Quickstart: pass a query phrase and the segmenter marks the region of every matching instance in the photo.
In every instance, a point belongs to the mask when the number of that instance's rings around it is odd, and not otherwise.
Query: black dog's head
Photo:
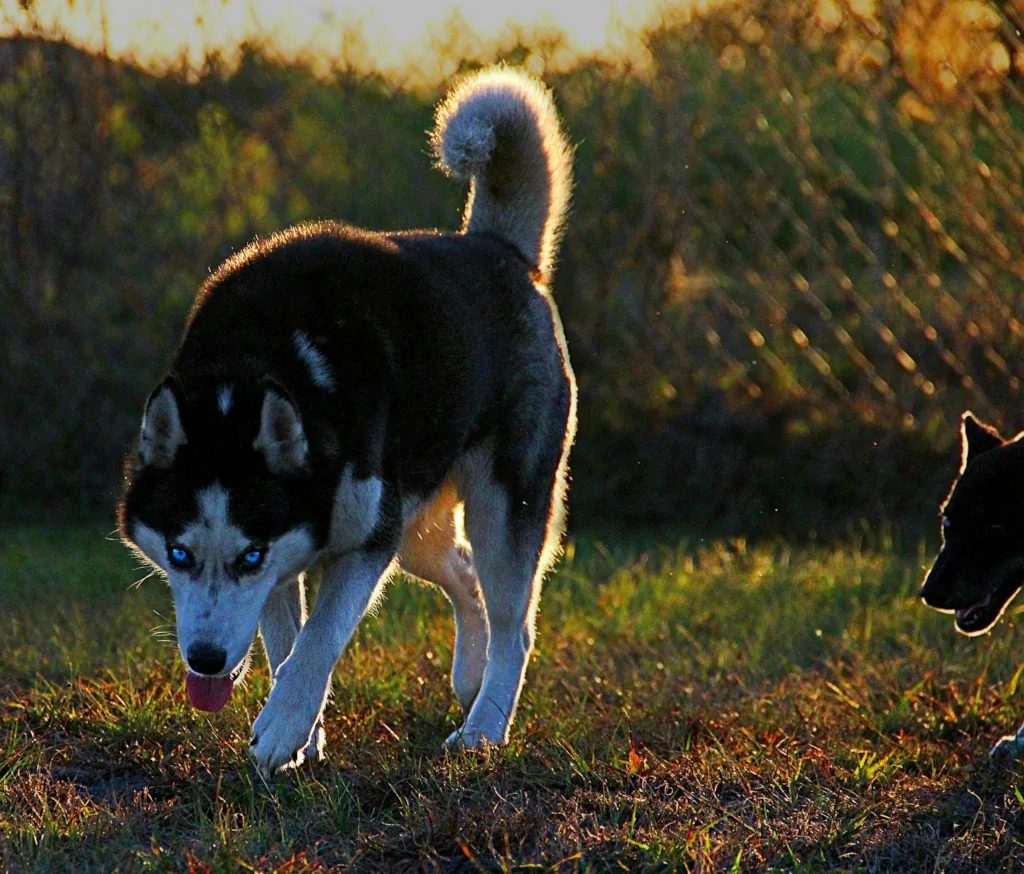
[[[955,612],[957,629],[966,635],[982,634],[992,627],[1024,583],[1024,442],[1021,434],[1007,442],[994,430],[967,412],[962,417],[962,461],[960,473],[941,511],[943,545],[925,580],[920,594],[927,605],[944,612]]]

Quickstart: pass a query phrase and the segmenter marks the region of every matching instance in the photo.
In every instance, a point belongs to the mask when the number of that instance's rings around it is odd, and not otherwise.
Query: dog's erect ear
[[[290,400],[273,387],[266,389],[261,413],[260,428],[253,446],[264,455],[268,469],[275,474],[295,473],[305,465],[308,454],[308,444],[298,411]]]
[[[973,459],[974,460],[981,454],[1004,444],[1003,439],[995,429],[979,421],[971,412],[967,410],[962,417],[962,456],[961,473]]]
[[[170,467],[179,448],[187,442],[180,415],[177,398],[169,383],[165,381],[150,396],[143,419],[138,454],[142,465],[163,468]]]

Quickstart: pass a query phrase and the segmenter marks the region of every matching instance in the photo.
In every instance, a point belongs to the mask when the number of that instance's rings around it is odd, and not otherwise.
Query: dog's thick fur
[[[258,627],[275,683],[254,725],[250,751],[263,773],[273,772],[322,752],[322,715],[333,669],[355,629],[396,567],[440,586],[452,602],[457,623],[452,686],[468,715],[448,743],[470,747],[506,742],[531,649],[542,578],[560,547],[568,454],[575,432],[575,388],[559,318],[547,290],[570,191],[570,153],[547,90],[524,74],[501,68],[466,78],[439,108],[432,140],[441,168],[472,186],[462,234],[371,233],[328,222],[296,227],[252,244],[220,266],[200,290],[169,374],[148,400],[137,451],[129,458],[120,516],[122,537],[167,574],[174,595],[179,646],[195,680],[225,688],[244,673]],[[303,573],[317,561],[324,569],[317,601],[307,621]]]
[[[961,470],[941,508],[942,547],[924,581],[921,596],[927,605],[941,611],[954,613],[957,630],[970,636],[981,635],[993,627],[1024,583],[1024,539],[1020,532],[1020,521],[1024,515],[1024,433],[1005,441],[996,431],[967,412],[962,419]],[[1024,729],[1023,725],[1016,735],[1004,736],[991,751],[993,755],[1024,753]]]

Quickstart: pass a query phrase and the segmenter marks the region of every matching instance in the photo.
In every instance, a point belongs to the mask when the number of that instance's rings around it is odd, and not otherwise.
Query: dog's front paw
[[[486,746],[486,742],[480,733],[472,730],[468,731],[463,727],[451,734],[446,740],[444,745],[446,749],[454,752],[458,752],[469,749],[481,749]]]
[[[315,728],[304,751],[303,760],[306,762],[318,762],[324,760],[326,757],[325,749],[326,745],[326,738],[324,724],[324,718],[322,713],[318,720]]]
[[[507,728],[494,726],[489,730],[482,726],[472,725],[467,723],[451,734],[445,742],[445,748],[454,751],[470,749],[483,749],[489,746],[496,746],[503,745],[506,741]]]
[[[1008,764],[1024,755],[1024,738],[1019,735],[1008,735],[1001,738],[991,749],[989,755],[993,762],[999,764]]]
[[[320,722],[302,717],[301,708],[283,708],[276,705],[273,694],[253,724],[249,751],[260,773],[268,778],[283,769],[299,766],[307,756],[319,758],[322,747],[323,728]]]

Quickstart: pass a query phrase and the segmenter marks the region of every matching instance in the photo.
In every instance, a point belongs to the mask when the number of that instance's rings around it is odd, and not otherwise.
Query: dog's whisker
[[[131,585],[130,588],[135,589],[139,587],[146,581],[154,576],[159,573],[159,569],[155,569]]]

